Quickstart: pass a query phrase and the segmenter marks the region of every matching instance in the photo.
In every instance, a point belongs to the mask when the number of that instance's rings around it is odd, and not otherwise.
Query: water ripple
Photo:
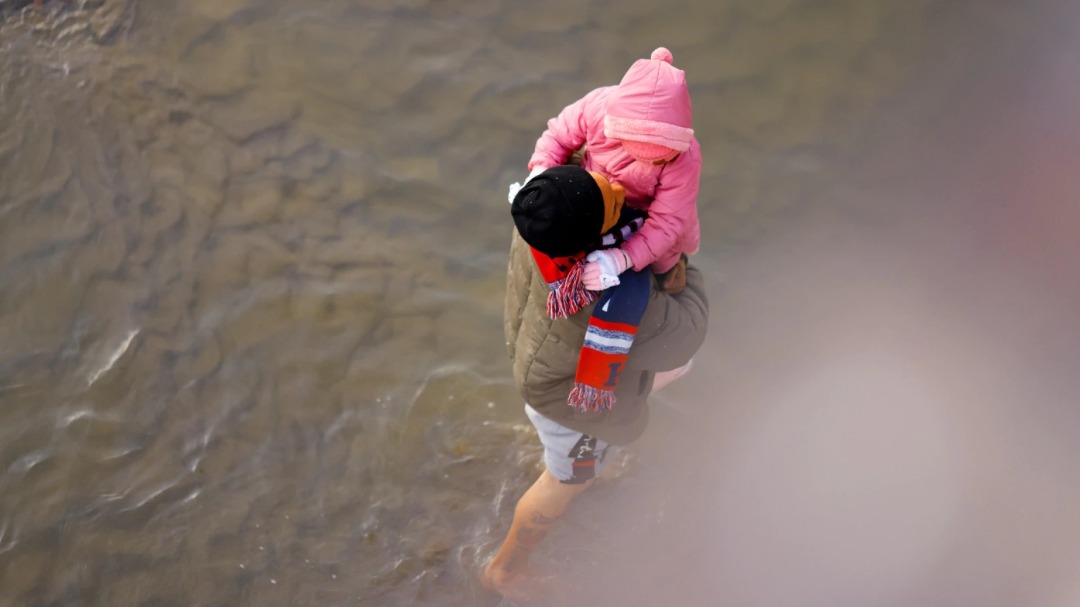
[[[129,348],[132,342],[141,330],[137,328],[129,331],[126,335],[112,350],[104,364],[89,374],[87,380],[87,387],[91,387],[100,377],[110,370]]]
[[[56,428],[59,429],[67,428],[79,420],[114,422],[119,422],[123,420],[115,415],[104,415],[90,407],[85,407],[67,411],[61,410],[57,415]]]
[[[52,450],[48,448],[43,448],[31,452],[24,455],[15,460],[8,468],[9,473],[15,473],[20,475],[24,475],[31,469],[40,463],[48,459],[52,454]]]
[[[17,531],[13,531],[10,533],[11,537],[8,537],[9,533],[10,521],[5,519],[2,525],[0,525],[0,554],[3,554],[10,550],[18,544],[18,535]]]

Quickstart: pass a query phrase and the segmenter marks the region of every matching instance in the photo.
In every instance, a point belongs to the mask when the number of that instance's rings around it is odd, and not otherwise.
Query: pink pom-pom
[[[663,47],[659,47],[653,51],[650,58],[653,60],[663,61],[672,65],[673,61],[673,56],[671,52],[667,49]]]

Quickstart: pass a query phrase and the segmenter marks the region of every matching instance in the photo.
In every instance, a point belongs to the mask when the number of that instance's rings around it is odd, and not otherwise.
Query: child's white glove
[[[582,275],[582,283],[585,288],[592,291],[601,291],[620,284],[619,275],[628,269],[631,265],[629,256],[619,248],[595,250],[586,256],[586,263]]]
[[[535,177],[545,171],[548,167],[539,166],[535,166],[523,183],[516,182],[509,185],[508,202],[512,204],[516,195],[521,188]]]

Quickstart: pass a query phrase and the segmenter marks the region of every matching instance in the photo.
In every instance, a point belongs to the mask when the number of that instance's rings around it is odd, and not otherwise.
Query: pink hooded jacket
[[[583,167],[600,173],[626,189],[626,205],[648,211],[649,216],[643,227],[620,247],[629,255],[635,271],[650,267],[655,273],[665,272],[676,264],[681,253],[697,253],[701,232],[696,208],[702,162],[700,148],[691,128],[691,105],[684,72],[673,67],[670,51],[660,48],[653,52],[651,59],[636,61],[618,85],[599,88],[563,109],[558,116],[548,121],[547,128],[538,140],[528,166],[530,171],[537,166],[550,167],[562,164],[585,144]],[[621,138],[660,144],[681,152],[674,160],[662,165],[647,164],[631,158],[615,135]]]

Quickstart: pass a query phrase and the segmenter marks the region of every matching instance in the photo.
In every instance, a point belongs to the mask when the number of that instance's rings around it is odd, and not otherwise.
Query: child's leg
[[[652,391],[656,391],[689,373],[693,366],[692,360],[685,365],[676,369],[668,371],[655,373]]]

